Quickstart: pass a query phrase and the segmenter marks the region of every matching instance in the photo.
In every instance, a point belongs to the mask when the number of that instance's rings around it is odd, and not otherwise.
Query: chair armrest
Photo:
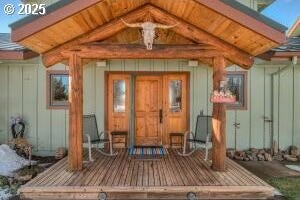
[[[184,134],[184,138],[186,138],[186,140],[191,133],[194,140],[195,139],[195,135],[193,131],[186,131]]]
[[[101,131],[99,134],[99,138],[102,138],[100,137],[106,133],[109,137],[111,136],[109,136],[111,132],[107,130],[103,130],[105,131]],[[104,135],[103,139],[105,137]]]
[[[211,134],[208,134],[206,138],[206,143],[212,142],[212,138]]]
[[[85,137],[86,135],[87,141],[90,145],[91,142],[91,139],[89,134],[84,134]]]

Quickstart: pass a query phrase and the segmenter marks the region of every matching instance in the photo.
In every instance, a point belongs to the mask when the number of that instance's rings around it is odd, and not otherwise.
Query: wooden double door
[[[114,74],[108,74],[107,85],[108,83],[107,114],[107,121],[108,129],[112,131],[120,130],[121,131],[128,131],[128,141],[131,141],[131,145],[138,146],[167,146],[170,144],[169,137],[169,132],[185,132],[188,128],[189,117],[188,100],[188,73],[173,73],[145,74],[141,73],[137,74]]]

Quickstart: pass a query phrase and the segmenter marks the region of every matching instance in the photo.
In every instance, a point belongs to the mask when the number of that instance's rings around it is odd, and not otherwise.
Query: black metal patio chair
[[[93,113],[89,115],[84,115],[83,118],[83,143],[88,144],[89,154],[89,161],[93,161],[91,153],[91,148],[92,150],[93,145],[97,145],[96,148],[101,154],[108,156],[114,156],[118,154],[118,152],[114,153],[112,147],[112,139],[111,135],[109,131],[101,131],[99,134],[96,117]],[[101,144],[105,144],[106,143],[110,144],[109,145],[109,151],[108,153],[103,151],[100,146]],[[106,134],[108,138],[105,138],[105,134]]]
[[[212,146],[211,136],[212,134],[212,116],[206,116],[201,114],[197,116],[197,120],[195,130],[195,132],[190,131],[186,131],[184,137],[184,141],[183,152],[178,154],[184,156],[189,156],[193,153],[199,148],[205,148],[205,160],[209,159],[208,158],[208,151]],[[192,143],[194,148],[189,152],[186,152],[187,145],[189,144]],[[192,138],[189,137],[192,136]]]

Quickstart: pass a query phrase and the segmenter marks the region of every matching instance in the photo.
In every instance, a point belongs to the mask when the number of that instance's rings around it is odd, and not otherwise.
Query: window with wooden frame
[[[68,109],[69,88],[69,72],[64,70],[50,70],[52,71],[47,71],[47,82],[46,86],[47,96],[47,108],[50,109]]]
[[[236,102],[231,104],[227,104],[227,109],[230,110],[247,110],[247,72],[245,71],[236,71],[232,72],[227,72],[227,87],[231,92],[232,94],[236,96]]]

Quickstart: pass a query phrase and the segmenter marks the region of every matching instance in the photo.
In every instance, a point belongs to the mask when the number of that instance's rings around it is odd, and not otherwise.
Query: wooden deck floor
[[[199,151],[189,157],[182,157],[177,154],[176,150],[172,149],[168,149],[168,154],[161,159],[153,160],[143,160],[132,158],[125,149],[119,152],[118,156],[112,157],[103,156],[96,151],[93,152],[94,162],[86,163],[83,171],[79,172],[67,172],[67,158],[65,158],[54,165],[19,189],[22,198],[39,199],[99,199],[100,192],[104,192],[108,195],[108,199],[177,199],[186,199],[187,193],[192,192],[200,199],[265,199],[273,196],[273,188],[263,181],[233,161],[227,159],[226,164],[227,169],[226,172],[216,172],[210,169],[210,163],[203,160],[204,155]]]

